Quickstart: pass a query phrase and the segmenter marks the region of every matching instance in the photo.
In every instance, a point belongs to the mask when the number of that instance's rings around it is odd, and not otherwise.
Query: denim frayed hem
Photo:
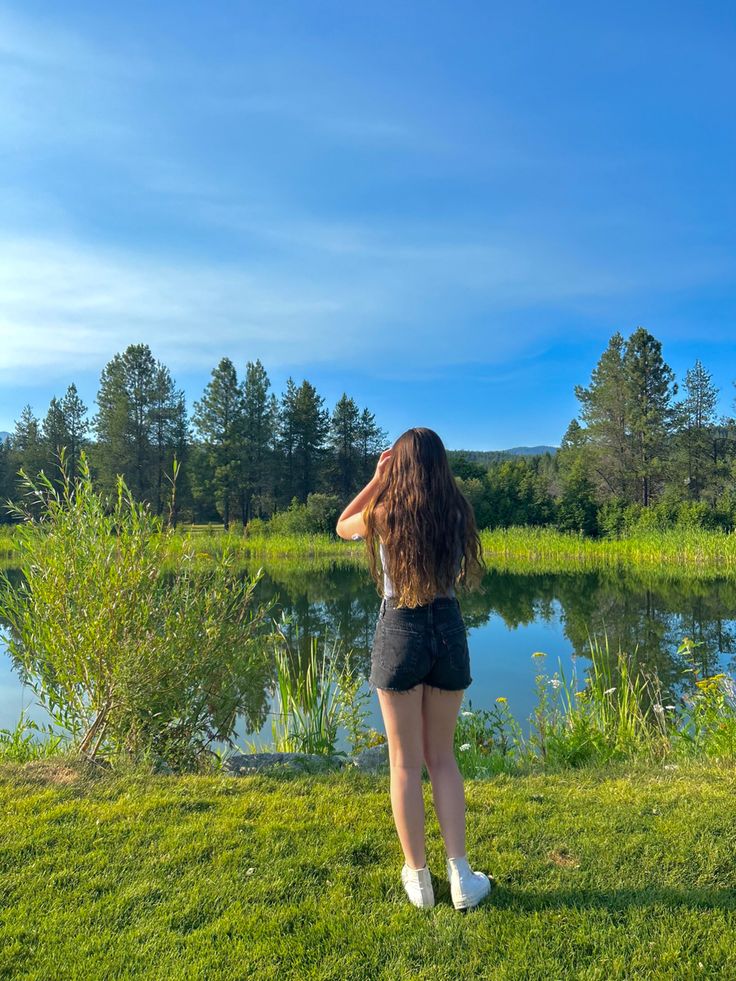
[[[410,688],[406,689],[395,688],[384,686],[379,686],[371,683],[370,687],[374,690],[386,691],[398,694],[407,694],[415,690],[421,685],[421,681]]]
[[[449,693],[454,693],[460,691],[465,691],[469,685],[464,685],[457,688],[444,688],[437,686],[424,682],[425,686],[435,691]]]
[[[420,682],[407,689],[402,689],[380,686],[370,683],[369,687],[376,691],[378,690],[392,692],[398,694],[407,694],[415,690],[421,685],[425,685],[435,691],[441,692],[452,693],[459,691],[464,691],[467,686],[463,686],[456,689],[444,688],[430,684],[426,682]]]

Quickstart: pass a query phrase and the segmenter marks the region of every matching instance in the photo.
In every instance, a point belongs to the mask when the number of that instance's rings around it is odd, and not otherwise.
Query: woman
[[[454,586],[479,586],[484,566],[473,511],[452,475],[443,443],[434,431],[420,427],[407,430],[380,456],[374,477],[341,514],[335,530],[342,539],[366,539],[371,575],[379,586],[375,538],[379,539],[383,594],[373,644],[369,682],[377,691],[388,742],[392,812],[405,860],[400,877],[410,901],[418,907],[433,907],[434,893],[425,853],[422,765],[426,764],[432,786],[433,799],[447,855],[446,866],[453,904],[458,910],[476,906],[492,889],[488,875],[471,870],[465,852],[465,803],[463,782],[454,753],[454,732],[464,690],[471,682],[467,636]]]

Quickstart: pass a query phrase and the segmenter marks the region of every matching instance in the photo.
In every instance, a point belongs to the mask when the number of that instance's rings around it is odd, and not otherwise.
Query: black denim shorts
[[[394,597],[382,599],[375,631],[371,656],[370,687],[397,691],[406,691],[422,682],[437,688],[455,691],[467,688],[471,683],[467,632],[457,597],[438,597],[432,603],[413,608],[396,607]]]

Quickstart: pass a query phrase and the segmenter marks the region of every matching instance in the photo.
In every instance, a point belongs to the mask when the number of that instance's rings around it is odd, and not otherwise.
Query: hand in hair
[[[374,480],[380,479],[382,477],[386,467],[391,458],[392,452],[391,448],[382,452],[377,463]]]

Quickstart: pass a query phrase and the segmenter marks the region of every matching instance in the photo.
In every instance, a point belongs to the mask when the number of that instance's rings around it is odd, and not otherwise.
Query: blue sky
[[[228,355],[243,373],[247,360],[261,359],[278,394],[289,376],[314,383],[331,408],[344,390],[375,412],[392,440],[412,424],[436,428],[449,447],[490,449],[519,444],[558,443],[577,407],[572,386],[584,383],[612,333],[644,326],[663,342],[665,357],[680,379],[699,356],[721,388],[721,412],[733,412],[736,228],[735,152],[736,14],[729,3],[566,4],[469,2],[343,3],[5,3],[0,2],[0,429],[10,429],[27,401],[40,417],[73,380],[92,412],[101,367],[130,343],[147,342],[185,390],[190,409],[220,358]]]

